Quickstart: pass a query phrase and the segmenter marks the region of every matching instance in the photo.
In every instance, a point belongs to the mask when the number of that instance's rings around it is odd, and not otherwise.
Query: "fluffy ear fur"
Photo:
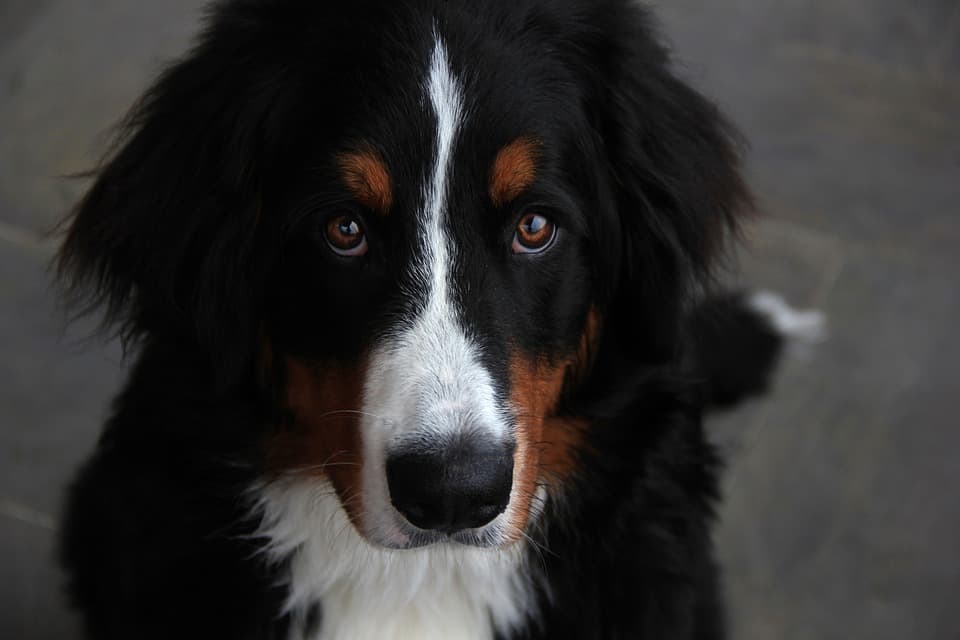
[[[751,197],[740,176],[739,138],[714,105],[675,76],[667,50],[658,42],[646,13],[633,6],[610,22],[604,52],[609,60],[599,123],[613,180],[622,241],[622,269],[608,318],[608,329],[618,333],[620,347],[632,350],[632,356],[657,362],[675,356],[678,327],[692,293],[709,279],[711,267],[723,250],[728,236],[735,231],[739,215],[751,210]]]
[[[260,60],[271,57],[255,50],[242,25],[217,25],[184,60],[172,67],[149,89],[125,120],[113,151],[96,176],[94,184],[68,220],[66,239],[57,257],[58,275],[71,303],[83,313],[103,307],[107,325],[118,327],[123,338],[136,340],[146,335],[200,349],[209,355],[211,369],[221,383],[227,383],[252,354],[236,347],[256,342],[256,290],[257,231],[263,175],[258,162],[264,162],[269,151],[261,146],[268,108],[275,99],[267,73]]]

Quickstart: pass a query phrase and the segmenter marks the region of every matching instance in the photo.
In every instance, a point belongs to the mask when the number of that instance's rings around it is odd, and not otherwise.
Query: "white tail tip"
[[[747,305],[752,309],[768,318],[771,324],[776,330],[789,339],[807,343],[818,343],[827,339],[826,316],[818,310],[799,310],[790,306],[783,297],[773,292],[760,290],[754,293],[747,300]]]

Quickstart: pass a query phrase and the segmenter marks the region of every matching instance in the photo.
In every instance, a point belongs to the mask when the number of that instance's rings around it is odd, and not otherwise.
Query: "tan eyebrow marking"
[[[388,213],[392,205],[393,198],[391,177],[385,164],[378,153],[368,147],[364,147],[357,150],[342,153],[337,156],[337,162],[341,173],[340,177],[346,187],[361,204],[383,215]]]
[[[535,180],[540,152],[540,145],[538,141],[529,137],[521,137],[502,148],[498,153],[495,159],[490,172],[489,194],[494,206],[502,206],[518,196]]]

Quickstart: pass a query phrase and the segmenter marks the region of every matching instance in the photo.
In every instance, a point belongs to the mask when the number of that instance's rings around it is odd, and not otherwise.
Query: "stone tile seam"
[[[31,525],[48,531],[52,531],[56,529],[56,519],[50,515],[15,501],[4,498],[0,498],[0,515],[19,522],[25,524]]]

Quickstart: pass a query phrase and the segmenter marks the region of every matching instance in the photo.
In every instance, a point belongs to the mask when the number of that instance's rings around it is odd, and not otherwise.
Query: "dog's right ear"
[[[617,287],[608,309],[607,330],[615,334],[622,353],[650,362],[667,362],[676,356],[685,315],[703,287],[711,285],[713,269],[735,235],[742,219],[753,211],[752,197],[741,176],[742,145],[739,135],[712,103],[677,76],[669,51],[660,41],[648,12],[638,5],[617,2],[620,15],[610,10],[603,18],[609,21],[593,51],[607,73],[600,76],[594,95],[602,97],[596,120],[604,142],[618,212],[621,262]]]
[[[208,357],[211,369],[223,383],[252,358],[257,331],[258,279],[263,270],[255,267],[263,171],[271,150],[263,148],[263,130],[278,97],[271,94],[270,72],[260,61],[271,57],[256,50],[257,34],[247,34],[245,24],[213,25],[187,57],[167,70],[134,107],[123,123],[114,149],[95,176],[95,182],[65,224],[66,238],[56,258],[56,269],[69,306],[80,314],[103,309],[108,327],[116,327],[124,338],[136,340],[149,335],[200,348]]]

